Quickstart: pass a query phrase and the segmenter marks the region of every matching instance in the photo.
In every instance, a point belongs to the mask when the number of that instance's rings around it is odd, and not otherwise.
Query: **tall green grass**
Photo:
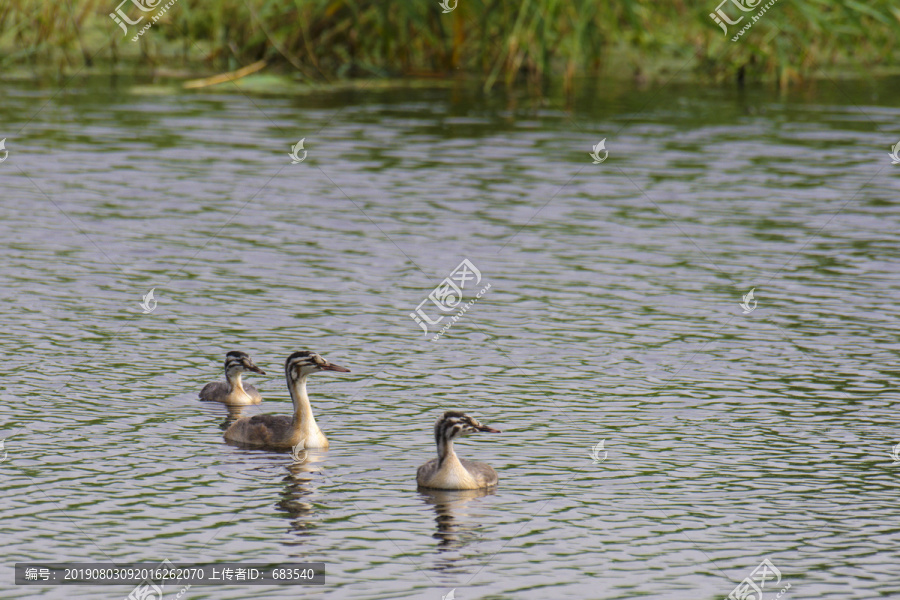
[[[732,42],[709,17],[718,0],[629,1],[625,0],[459,0],[454,11],[443,15],[437,0],[203,0],[180,0],[137,43],[130,40],[138,27],[130,27],[127,38],[109,16],[118,0],[7,0],[0,8],[0,69],[26,65],[68,73],[85,66],[134,65],[213,71],[230,70],[263,58],[314,82],[353,77],[446,76],[460,72],[480,74],[488,85],[599,74],[611,70],[642,76],[667,67],[671,73],[687,64],[689,68],[715,78],[747,75],[774,78],[786,82],[838,63],[867,69],[875,65],[896,65],[900,10],[893,0],[779,0],[738,42]]]

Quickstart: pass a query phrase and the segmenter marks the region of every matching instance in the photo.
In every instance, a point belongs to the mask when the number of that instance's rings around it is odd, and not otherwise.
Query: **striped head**
[[[250,371],[265,375],[265,371],[255,365],[247,353],[239,351],[231,351],[226,354],[225,367],[226,377],[230,379],[238,376],[245,371]]]
[[[298,351],[290,355],[285,362],[285,371],[286,377],[289,382],[297,381],[304,377],[316,372],[323,371],[350,372],[349,369],[333,364],[314,352],[308,351]]]
[[[452,441],[454,438],[472,433],[481,432],[499,433],[502,431],[483,425],[474,418],[460,411],[446,411],[442,417],[437,420],[434,429],[436,442],[439,450],[439,454],[446,443]]]

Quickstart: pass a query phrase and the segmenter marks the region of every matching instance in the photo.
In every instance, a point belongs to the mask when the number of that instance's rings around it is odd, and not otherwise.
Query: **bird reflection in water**
[[[470,515],[465,509],[465,505],[474,499],[488,495],[492,495],[496,492],[496,488],[486,488],[474,490],[441,490],[420,488],[419,491],[425,503],[433,506],[436,514],[436,531],[432,536],[439,541],[437,545],[438,552],[444,552],[461,549],[471,543],[481,540],[478,520],[466,518]],[[452,566],[448,564],[444,568]]]
[[[279,510],[285,512],[291,520],[291,529],[299,535],[304,537],[310,534],[315,525],[315,506],[311,499],[317,492],[318,485],[315,480],[321,480],[321,468],[315,465],[324,461],[325,452],[320,450],[299,450],[285,456],[290,463],[286,467],[289,473],[283,480],[285,486],[281,494],[281,498],[276,505]],[[299,541],[294,543],[303,543]]]
[[[227,430],[230,426],[230,425],[243,416],[246,411],[251,407],[247,405],[226,405],[228,414],[224,421],[218,426],[223,430]]]

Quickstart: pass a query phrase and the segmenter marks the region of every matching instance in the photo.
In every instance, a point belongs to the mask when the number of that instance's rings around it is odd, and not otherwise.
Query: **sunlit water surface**
[[[900,335],[900,167],[889,164],[900,115],[896,81],[868,84],[823,81],[807,93],[677,87],[629,90],[586,87],[575,100],[529,101],[526,93],[486,98],[462,88],[299,96],[246,96],[233,88],[178,95],[132,93],[128,85],[72,81],[65,89],[9,83],[0,112],[9,157],[0,167],[3,253],[0,312],[4,365],[0,430],[9,457],[0,465],[4,597],[123,599],[131,587],[13,587],[12,563],[29,560],[124,562],[321,561],[327,564],[324,588],[194,586],[182,598],[440,598],[454,589],[456,599],[722,599],[766,557],[780,570],[786,598],[867,599],[900,595],[897,444]],[[226,410],[197,401],[199,387],[221,376],[225,351],[247,350],[269,375],[248,375],[266,400],[249,411],[290,412],[281,363],[292,350],[312,349],[353,372],[314,375],[309,394],[332,448],[294,466],[289,454],[229,447],[221,437]],[[486,461],[500,472],[500,486],[490,494],[427,494],[416,491],[415,469],[434,455],[432,423],[446,409],[464,409],[504,433],[473,436],[456,445],[462,457]],[[492,287],[439,341],[432,343],[408,314],[465,258]],[[594,165],[588,153],[604,137],[609,158]],[[303,137],[308,156],[292,165],[290,147]],[[158,306],[144,315],[139,302],[152,287]],[[746,315],[739,303],[753,287],[756,309]]]

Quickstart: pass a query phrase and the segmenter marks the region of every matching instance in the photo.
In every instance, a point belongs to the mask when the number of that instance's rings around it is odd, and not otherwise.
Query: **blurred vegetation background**
[[[820,69],[847,69],[865,72],[894,66],[900,22],[900,7],[895,0],[779,0],[736,43],[730,40],[741,26],[730,26],[727,37],[710,16],[720,0],[671,1],[591,0],[459,0],[453,12],[443,13],[438,0],[402,0],[376,2],[343,0],[179,0],[138,41],[131,41],[142,25],[129,26],[127,36],[110,16],[121,0],[5,0],[0,8],[0,68],[7,73],[24,70],[69,74],[86,68],[162,72],[211,73],[234,70],[265,58],[269,68],[306,81],[332,81],[349,78],[446,77],[461,73],[481,76],[487,84],[539,83],[547,78],[607,75],[644,80],[681,73],[718,80],[745,77],[774,80],[784,84],[810,76]],[[135,19],[140,13],[129,1],[121,7]],[[729,3],[722,8],[733,18],[741,14]]]

